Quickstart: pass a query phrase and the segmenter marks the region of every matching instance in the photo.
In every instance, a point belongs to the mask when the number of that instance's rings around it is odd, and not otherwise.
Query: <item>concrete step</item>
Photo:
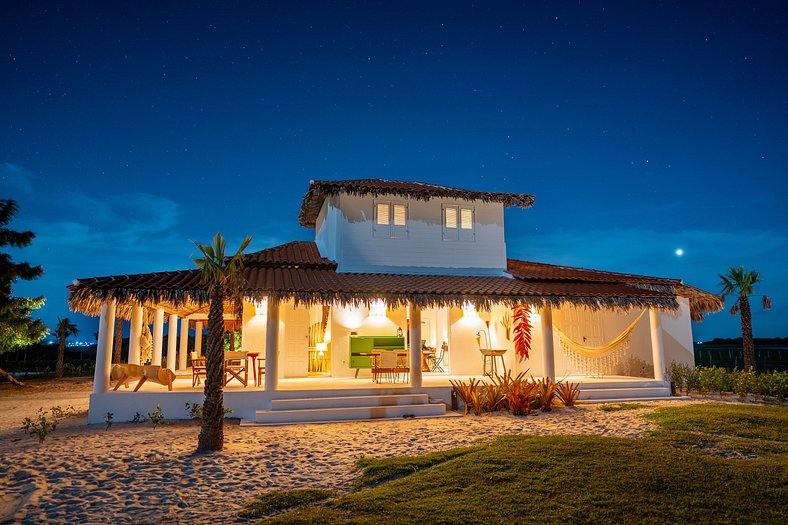
[[[391,418],[401,418],[405,416],[423,417],[434,416],[443,416],[446,412],[446,406],[441,403],[425,403],[421,404],[397,405],[355,406],[328,408],[291,409],[283,410],[256,410],[255,423],[271,423],[275,424],[330,421],[367,420]]]
[[[624,388],[644,388],[669,387],[669,383],[664,381],[652,380],[634,380],[630,381],[624,380],[602,380],[597,381],[581,383],[581,390],[615,389]]]
[[[293,410],[327,408],[366,407],[404,405],[416,405],[429,403],[428,394],[396,394],[394,395],[367,395],[336,397],[301,398],[291,399],[275,399],[271,401],[271,410],[277,411],[282,410]]]
[[[582,404],[586,405],[591,404],[615,404],[625,402],[639,402],[660,401],[664,401],[668,400],[673,401],[680,401],[691,400],[692,398],[688,396],[668,396],[666,397],[652,397],[632,398],[600,399],[583,400]]]
[[[581,388],[578,400],[615,399],[631,399],[654,398],[667,398],[671,396],[670,387],[663,386],[659,387],[618,388],[592,389]]]

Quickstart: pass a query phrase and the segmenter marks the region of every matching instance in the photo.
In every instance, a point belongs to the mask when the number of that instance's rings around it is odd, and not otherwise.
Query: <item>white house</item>
[[[451,398],[450,379],[485,375],[494,362],[497,369],[580,382],[583,399],[669,396],[666,363],[694,363],[691,322],[723,307],[717,297],[676,280],[551,265],[507,259],[503,207],[531,207],[533,195],[468,191],[425,183],[373,180],[311,181],[298,217],[302,226],[315,229],[315,242],[293,242],[245,255],[243,315],[225,311],[226,330],[240,335],[240,351],[247,352],[237,364],[251,377],[247,385],[229,375],[224,401],[243,420],[262,422],[440,415]],[[121,421],[161,404],[168,418],[186,417],[184,403],[201,403],[202,387],[193,384],[192,356],[200,356],[207,314],[207,294],[196,269],[79,279],[69,287],[72,310],[101,317],[94,389],[91,399],[89,422],[100,422],[108,411]],[[110,381],[113,333],[116,315],[130,322],[129,364],[140,364],[144,328],[153,323],[150,365],[159,365],[176,373],[172,391],[152,379],[133,392]],[[527,305],[532,328],[528,356],[517,355],[511,331],[513,308]],[[395,370],[379,376],[382,360],[388,360]],[[265,368],[259,381],[254,380],[261,362]],[[164,346],[165,318],[168,336]]]

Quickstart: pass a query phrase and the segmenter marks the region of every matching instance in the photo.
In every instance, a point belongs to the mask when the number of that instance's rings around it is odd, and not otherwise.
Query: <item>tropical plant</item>
[[[556,389],[555,394],[564,406],[573,406],[575,405],[580,393],[580,385],[577,383],[570,383],[558,382],[556,385]]]
[[[549,378],[538,379],[534,390],[536,406],[544,412],[550,411],[552,410],[556,394],[557,384]]]
[[[75,412],[73,406],[68,405],[65,409],[58,406],[51,407],[50,411],[45,411],[43,407],[39,408],[35,418],[25,418],[21,427],[24,432],[32,436],[37,436],[39,443],[43,443],[48,435],[55,430],[58,425],[62,420],[72,416]]]
[[[480,379],[470,378],[467,384],[461,381],[450,380],[454,390],[463,402],[464,407],[464,411],[463,415],[467,415],[468,411],[472,408],[481,408],[479,400],[479,388],[482,383]],[[479,414],[478,410],[475,411]]]
[[[241,311],[241,292],[244,284],[242,272],[243,264],[242,253],[253,239],[247,236],[234,256],[225,256],[226,242],[220,233],[216,233],[210,245],[195,243],[203,257],[193,259],[201,273],[201,282],[207,287],[209,296],[209,310],[206,358],[206,377],[205,381],[202,425],[198,440],[198,451],[218,451],[223,449],[223,421],[224,417],[223,398],[223,365],[224,303],[226,299],[231,300],[237,312]]]
[[[517,305],[514,309],[513,321],[514,335],[514,345],[517,356],[521,359],[528,359],[531,346],[531,332],[532,328],[529,315],[530,307],[523,305]]]
[[[14,263],[10,254],[0,251],[0,354],[20,348],[26,347],[40,340],[50,332],[40,319],[31,319],[32,313],[43,306],[45,298],[12,297],[12,287],[17,280],[32,280],[41,276],[44,269],[40,266],[31,266],[28,262]],[[0,199],[0,247],[24,248],[30,245],[36,235],[31,231],[17,232],[6,227],[18,212],[18,205],[14,200]],[[17,386],[23,386],[20,382],[0,368],[0,375]]]
[[[61,379],[63,376],[63,367],[65,351],[66,339],[69,337],[78,335],[79,331],[77,326],[73,323],[67,317],[62,319],[58,318],[58,323],[56,329],[56,334],[59,342],[57,359],[56,364],[56,378]]]
[[[749,297],[753,294],[755,286],[761,282],[760,272],[746,269],[742,266],[732,268],[725,274],[719,274],[721,292],[723,299],[728,295],[734,295],[736,299],[730,310],[731,315],[739,314],[741,323],[744,367],[747,370],[756,368],[754,345],[752,330],[752,317]],[[762,298],[762,305],[764,310],[771,309],[771,300],[765,294]]]

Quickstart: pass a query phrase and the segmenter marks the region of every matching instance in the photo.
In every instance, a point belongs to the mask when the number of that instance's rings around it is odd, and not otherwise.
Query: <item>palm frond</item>
[[[736,315],[738,314],[740,310],[739,303],[737,302],[733,304],[730,309],[730,314],[732,315]]]

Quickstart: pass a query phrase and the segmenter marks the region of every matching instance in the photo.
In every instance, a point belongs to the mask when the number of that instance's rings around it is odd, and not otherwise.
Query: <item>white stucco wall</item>
[[[428,201],[407,200],[395,196],[363,197],[343,194],[325,201],[316,222],[316,243],[322,255],[337,261],[339,272],[432,273],[462,275],[501,275],[506,266],[506,252],[504,239],[503,206],[499,203],[472,202],[449,199],[432,199]],[[374,236],[374,204],[377,199],[408,204],[408,231],[406,238],[382,238]],[[442,209],[444,205],[473,205],[475,240],[443,241]]]

